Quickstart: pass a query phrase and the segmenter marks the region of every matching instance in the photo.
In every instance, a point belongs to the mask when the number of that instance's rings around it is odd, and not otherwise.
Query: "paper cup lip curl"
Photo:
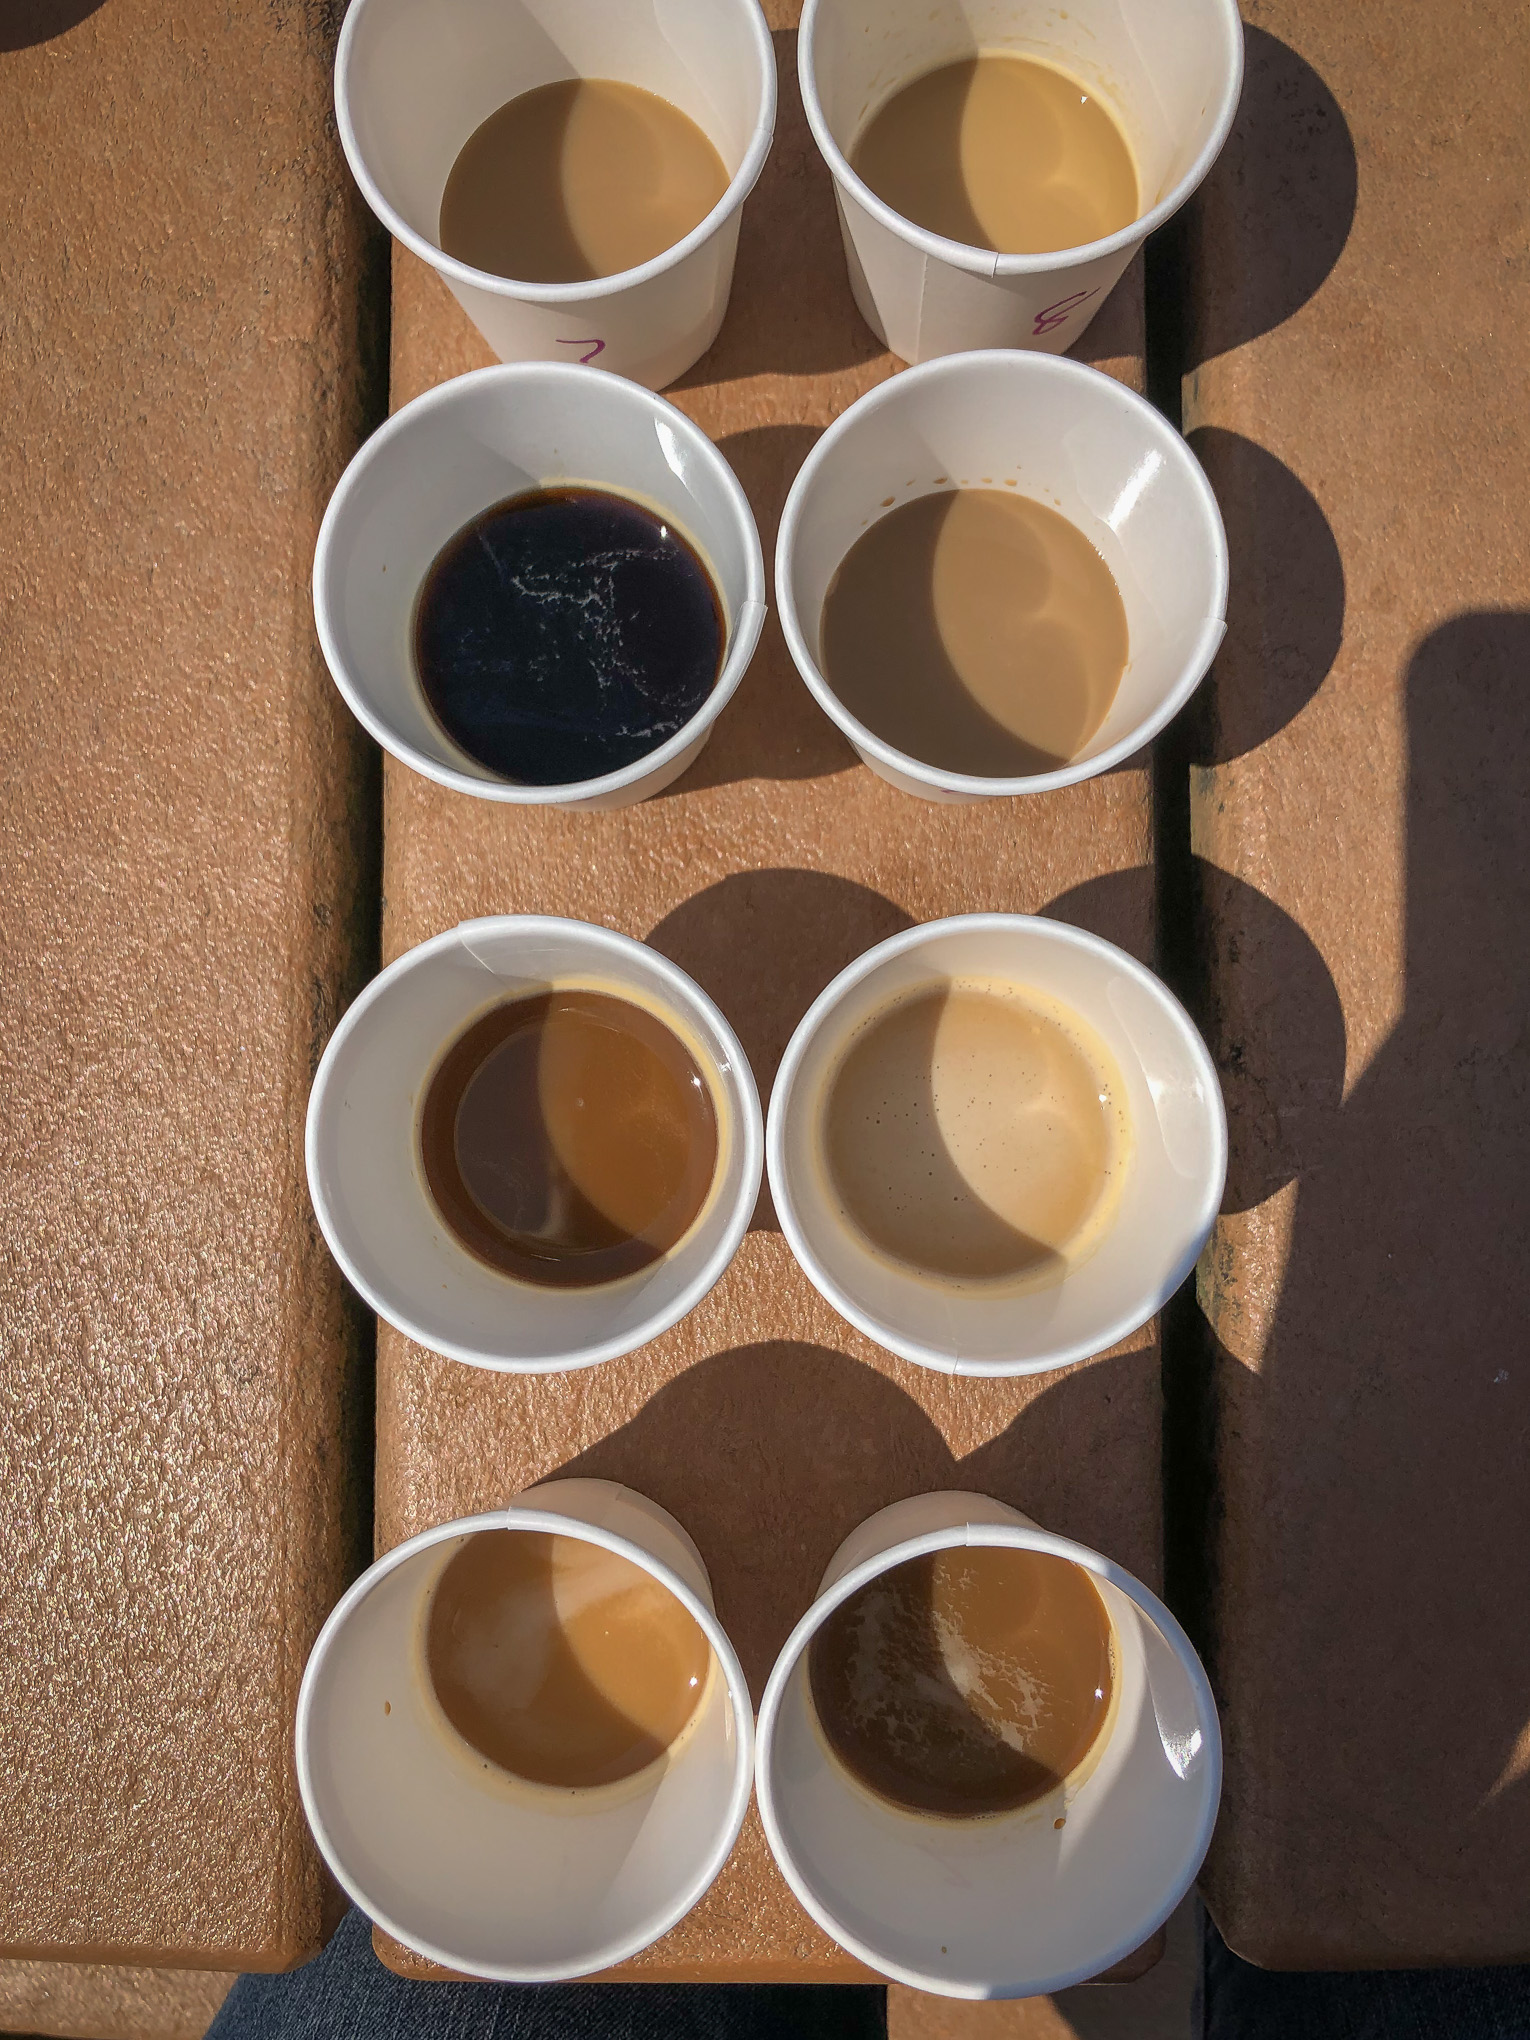
[[[948,1492],[923,1494],[878,1512],[855,1530],[831,1561],[814,1601],[783,1646],[765,1688],[756,1725],[756,1786],[763,1828],[779,1869],[802,1906],[847,1952],[894,1981],[947,1996],[974,1999],[1049,1994],[1098,1975],[1129,1954],[1162,1924],[1192,1884],[1211,1841],[1221,1796],[1222,1750],[1218,1711],[1205,1670],[1181,1624],[1155,1593],[1121,1565],[1078,1541],[1050,1532],[985,1494]],[[1103,1731],[1106,1743],[1131,1735],[1168,1790],[1186,1787],[1197,1796],[1175,1844],[1175,1872],[1154,1899],[1120,1902],[1121,1920],[1087,1952],[1061,1967],[1005,1970],[992,1957],[984,1974],[959,1973],[971,1950],[945,1968],[921,1965],[916,1951],[891,1945],[906,1936],[897,1924],[845,1916],[867,1910],[832,1889],[836,1877],[793,1830],[792,1797],[811,1791],[797,1748],[783,1761],[777,1752],[813,1637],[835,1610],[868,1583],[909,1560],[965,1547],[1023,1549],[1063,1559],[1085,1568],[1106,1600],[1118,1644],[1131,1660],[1116,1669],[1132,1683],[1136,1723],[1115,1717]],[[926,1817],[890,1808],[875,1824],[885,1836],[918,1833]],[[1008,1821],[1022,1834],[1027,1808],[1015,1814],[971,1823],[968,1832],[983,1849]],[[954,1897],[931,1877],[920,1909],[929,1916]],[[960,1849],[963,1823],[936,1821],[930,1827]],[[863,1808],[871,1796],[862,1787],[839,1783],[840,1794]],[[1127,1614],[1141,1628],[1129,1639],[1119,1633]],[[822,1751],[819,1769],[828,1774],[832,1763]]]
[[[352,62],[369,0],[352,0],[338,41],[335,65],[335,103],[339,135],[349,166],[370,208],[390,233],[429,266],[460,285],[499,296],[552,307],[573,306],[626,292],[666,274],[707,242],[745,202],[757,182],[773,143],[777,106],[777,77],[770,31],[762,13],[751,1],[737,10],[748,25],[761,75],[760,107],[744,155],[717,204],[685,236],[645,262],[607,276],[564,283],[538,283],[507,278],[476,267],[450,255],[410,223],[383,192],[367,163],[351,111]]]
[[[532,1983],[567,1981],[622,1962],[650,1945],[694,1908],[725,1864],[745,1820],[754,1783],[754,1720],[748,1684],[735,1648],[715,1613],[707,1569],[685,1529],[647,1497],[609,1481],[578,1478],[550,1480],[524,1492],[507,1505],[426,1529],[383,1555],[354,1582],[329,1615],[312,1647],[300,1686],[295,1721],[296,1770],[304,1812],[324,1860],[352,1900],[389,1935],[428,1960],[489,1980]],[[725,1794],[691,1799],[672,1819],[694,1832],[701,1811],[711,1829],[673,1890],[657,1904],[627,1906],[635,1918],[586,1947],[540,1958],[529,1952],[490,1957],[405,1918],[378,1859],[378,1840],[359,1832],[354,1804],[360,1776],[338,1779],[333,1725],[323,1719],[329,1687],[343,1674],[344,1652],[358,1648],[356,1618],[411,1567],[428,1568],[438,1547],[483,1531],[514,1530],[576,1538],[630,1562],[661,1584],[700,1626],[717,1667],[723,1718],[710,1770],[731,1772]],[[424,1675],[408,1638],[395,1638],[382,1676],[402,1682]],[[561,1815],[570,1842],[590,1816],[575,1810]],[[400,1626],[417,1619],[416,1601],[427,1586],[423,1573],[413,1600],[398,1613]],[[551,1833],[545,1806],[539,1817],[543,1840]],[[485,1928],[481,1919],[463,1933],[463,1943]],[[435,1727],[429,1745],[438,1754],[443,1731]],[[514,1804],[499,1809],[506,1822],[515,1818]],[[463,1790],[456,1767],[450,1790]]]
[[[321,522],[311,576],[315,624],[326,665],[351,711],[382,747],[412,769],[455,792],[515,805],[602,809],[630,804],[662,790],[694,761],[749,669],[766,614],[764,554],[751,505],[730,464],[710,438],[668,400],[637,382],[577,363],[528,360],[493,364],[445,381],[408,402],[364,441],[337,483]],[[478,765],[449,738],[426,706],[409,642],[417,593],[441,547],[494,502],[562,482],[610,491],[670,517],[700,553],[728,629],[720,670],[704,700],[678,732],[625,766],[583,780],[540,784],[507,780]]]
[[[1069,923],[1021,914],[984,913],[919,924],[869,948],[826,987],[797,1026],[783,1055],[769,1102],[765,1165],[778,1221],[800,1267],[828,1304],[865,1336],[907,1361],[961,1378],[1004,1378],[1043,1373],[1091,1359],[1140,1329],[1189,1278],[1215,1220],[1224,1189],[1228,1150],[1226,1110],[1213,1060],[1191,1018],[1156,974],[1117,946]],[[955,976],[1000,978],[1073,1010],[1113,1056],[1125,1088],[1132,1143],[1119,1205],[1097,1246],[1055,1282],[1030,1289],[958,1290],[871,1251],[836,1206],[817,1158],[817,1127],[837,1059],[858,1025],[902,998]]]
[[[622,1357],[685,1318],[721,1279],[749,1228],[763,1171],[763,1123],[757,1088],[744,1048],[719,1008],[685,971],[648,945],[604,927],[559,916],[497,916],[461,924],[416,946],[385,967],[352,1002],[324,1050],[310,1095],[305,1132],[305,1160],[311,1201],[327,1246],[349,1283],[380,1316],[417,1344],[457,1362],[501,1373],[544,1374],[582,1370]],[[684,1041],[706,1074],[718,1117],[718,1153],[709,1198],[684,1236],[650,1268],[589,1288],[541,1289],[480,1264],[450,1233],[429,1198],[416,1154],[419,1101],[441,1054],[479,1012],[557,981],[584,981],[647,1006]]]
[[[806,115],[815,143],[836,179],[877,222],[923,252],[951,266],[986,278],[1040,275],[1082,266],[1136,246],[1174,214],[1204,179],[1225,144],[1238,110],[1244,67],[1242,24],[1235,0],[1212,0],[1224,21],[1230,45],[1230,82],[1217,118],[1191,164],[1153,206],[1113,233],[1064,250],[1013,254],[981,249],[918,226],[881,199],[860,177],[836,139],[823,110],[815,73],[815,38],[820,15],[836,4],[836,0],[806,0],[799,32],[799,82]]]
[[[815,442],[793,481],[782,513],[775,554],[775,588],[780,621],[795,667],[818,703],[872,769],[915,796],[955,802],[1049,792],[1111,770],[1150,742],[1187,703],[1207,673],[1224,635],[1229,581],[1228,541],[1214,491],[1188,444],[1147,400],[1093,367],[1059,356],[1006,347],[944,354],[886,379],[847,408]],[[828,581],[885,496],[912,499],[896,480],[916,461],[979,472],[1007,461],[1016,468],[1021,496],[1041,492],[1027,465],[1072,476],[1079,465],[1059,421],[1065,408],[1077,420],[1092,418],[1105,462],[1120,469],[1091,517],[1070,499],[1061,508],[1097,549],[1114,546],[1119,558],[1106,557],[1132,619],[1128,666],[1103,724],[1078,755],[1052,770],[1020,775],[981,776],[938,767],[899,749],[871,730],[843,704],[819,661],[818,634]],[[1149,494],[1173,493],[1178,547],[1156,540],[1153,566],[1129,573]],[[1154,612],[1167,590],[1183,610],[1168,631]],[[817,511],[815,497],[832,491],[836,502],[821,515],[830,533],[806,531]],[[866,477],[848,511],[849,490],[834,473],[840,465]],[[824,586],[805,601],[801,580],[809,576]],[[1160,670],[1143,680],[1149,654]]]

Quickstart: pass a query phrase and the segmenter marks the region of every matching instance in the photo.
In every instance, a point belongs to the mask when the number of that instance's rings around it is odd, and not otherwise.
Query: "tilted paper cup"
[[[1184,1009],[1147,967],[1098,936],[1050,919],[998,914],[961,916],[914,927],[871,948],[839,975],[811,1007],[788,1043],[770,1099],[766,1159],[775,1210],[796,1259],[826,1300],[865,1335],[906,1360],[960,1376],[1012,1376],[1039,1372],[1102,1353],[1145,1323],[1191,1273],[1220,1206],[1227,1163],[1227,1128],[1221,1089],[1209,1053]],[[882,1256],[842,1215],[823,1160],[822,1117],[826,1087],[850,1037],[866,1019],[912,993],[958,979],[996,980],[1034,992],[1075,1013],[1113,1059],[1124,1085],[1130,1147],[1118,1200],[1097,1245],[1050,1285],[1026,1289],[972,1284],[961,1290]]]
[[[1230,131],[1241,88],[1244,43],[1235,0],[1072,0],[1066,11],[1022,0],[865,0],[807,0],[799,38],[799,72],[808,121],[834,178],[852,290],[863,317],[893,353],[912,363],[960,350],[1003,346],[1061,352],[1077,339],[1145,238],[1180,208],[1206,175]],[[1142,209],[1138,219],[1105,239],[1058,253],[1004,255],[969,247],[915,226],[878,198],[850,168],[849,156],[869,120],[900,87],[933,70],[981,53],[1032,57],[1077,77],[1118,119],[1136,163]]]
[[[351,1005],[324,1051],[308,1105],[306,1156],[310,1195],[323,1233],[344,1274],[372,1308],[414,1341],[464,1363],[507,1372],[553,1372],[585,1367],[630,1352],[678,1321],[716,1284],[735,1253],[753,1214],[761,1174],[762,1134],[758,1095],[744,1051],[717,1007],[682,970],[643,944],[604,928],[554,917],[510,916],[468,922],[409,951],[384,970]],[[637,1273],[590,1288],[543,1288],[479,1262],[448,1230],[427,1190],[419,1155],[418,1115],[429,1080],[445,1050],[481,1012],[516,996],[532,996],[554,983],[584,985],[633,1001],[658,1016],[689,1049],[709,1087],[717,1116],[718,1156],[711,1191],[692,1227],[671,1250]]]
[[[749,1692],[739,1661],[714,1612],[708,1574],[692,1541],[666,1510],[628,1489],[600,1479],[553,1480],[521,1494],[512,1506],[428,1530],[386,1555],[357,1580],[328,1619],[311,1653],[300,1690],[296,1728],[297,1772],[306,1815],[325,1860],[350,1897],[390,1935],[429,1959],[478,1977],[517,1982],[561,1981],[620,1963],[653,1942],[695,1905],[726,1860],[748,1807],[752,1778],[753,1730]],[[609,1789],[573,1811],[486,1772],[440,1717],[423,1658],[423,1628],[429,1593],[454,1551],[471,1533],[507,1528],[580,1538],[642,1567],[680,1600],[705,1633],[717,1665],[699,1717],[663,1766],[643,1775],[635,1793]]]
[[[500,359],[593,362],[656,389],[671,383],[708,348],[722,323],[731,284],[740,212],[768,154],[775,118],[776,76],[770,35],[755,0],[653,0],[653,4],[623,6],[590,0],[352,0],[337,50],[335,89],[340,138],[363,195],[394,236],[437,270]],[[558,285],[508,281],[449,257],[438,246],[440,200],[456,157],[475,129],[504,103],[537,86],[577,77],[612,79],[654,91],[696,122],[718,151],[731,180],[721,201],[694,230],[657,258],[607,278]]]
[[[1183,438],[1148,403],[1103,373],[1073,361],[995,350],[952,356],[893,377],[851,405],[814,445],[792,485],[781,520],[775,562],[777,601],[787,644],[804,682],[872,770],[908,793],[948,802],[1052,790],[1112,769],[1148,742],[1189,699],[1209,668],[1225,630],[1229,562],[1224,527],[1211,486]],[[1128,627],[1127,666],[1104,722],[1074,758],[1052,771],[981,778],[930,765],[878,737],[842,704],[820,662],[823,607],[830,584],[849,548],[885,510],[950,485],[1012,488],[1065,516],[1101,554],[1120,592]]]
[[[756,1783],[764,1829],[781,1871],[806,1910],[848,1952],[895,1981],[952,1997],[993,1998],[1047,1994],[1099,1974],[1143,1944],[1188,1891],[1209,1846],[1220,1794],[1221,1750],[1217,1712],[1198,1656],[1169,1610],[1131,1574],[1090,1549],[1045,1532],[1017,1511],[985,1496],[942,1492],[895,1504],[859,1526],[831,1561],[817,1598],[782,1650],[767,1687],[758,1721]],[[971,1821],[937,1819],[902,1811],[855,1782],[832,1755],[818,1724],[808,1684],[807,1655],[812,1638],[834,1609],[866,1582],[908,1559],[963,1545],[1020,1548],[1068,1559],[1088,1569],[1112,1622],[1116,1677],[1114,1709],[1086,1766],[1046,1798],[1010,1814]]]
[[[694,762],[749,666],[765,614],[763,558],[753,512],[731,468],[706,435],[665,399],[615,377],[564,363],[491,367],[450,380],[409,403],[368,439],[351,461],[325,510],[315,554],[313,588],[316,628],[331,675],[358,719],[392,755],[439,783],[482,799],[598,810],[627,806],[662,790]],[[723,663],[715,685],[690,720],[666,742],[618,771],[567,784],[533,785],[505,781],[458,748],[432,714],[418,676],[413,651],[413,619],[421,585],[441,548],[474,517],[507,497],[562,482],[582,483],[636,499],[672,522],[703,559],[721,602],[725,632]]]

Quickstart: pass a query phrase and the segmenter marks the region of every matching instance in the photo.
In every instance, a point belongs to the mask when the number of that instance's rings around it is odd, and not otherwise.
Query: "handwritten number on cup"
[[[1032,334],[1037,335],[1045,333],[1066,322],[1076,310],[1098,294],[1098,289],[1074,294],[1044,309],[1035,316]]]

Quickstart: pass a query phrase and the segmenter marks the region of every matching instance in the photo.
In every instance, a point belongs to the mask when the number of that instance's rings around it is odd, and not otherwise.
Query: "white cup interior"
[[[594,1364],[634,1349],[678,1320],[714,1285],[734,1254],[752,1215],[761,1173],[762,1135],[755,1082],[737,1039],[710,999],[678,968],[632,939],[579,922],[540,917],[507,917],[467,923],[409,952],[378,976],[350,1008],[321,1060],[308,1108],[307,1155],[310,1192],[325,1237],[349,1281],[382,1316],[420,1344],[469,1364],[517,1372],[559,1371]],[[712,1091],[718,1121],[719,1155],[711,1193],[696,1222],[674,1249],[649,1267],[617,1281],[586,1289],[545,1289],[496,1271],[472,1256],[445,1226],[425,1185],[418,1153],[418,1117],[427,1083],[446,1048],[479,1013],[516,995],[530,995],[554,983],[588,985],[635,1001],[656,1013],[689,1047]]]
[[[752,1776],[752,1717],[742,1669],[713,1612],[707,1574],[686,1533],[655,1505],[609,1482],[571,1480],[528,1491],[511,1509],[448,1524],[399,1547],[361,1577],[329,1619],[311,1655],[298,1705],[298,1772],[310,1824],[329,1864],[355,1901],[388,1932],[429,1958],[477,1976],[537,1982],[586,1974],[637,1953],[689,1910],[722,1866],[747,1809]],[[608,1791],[574,1811],[489,1772],[443,1722],[423,1660],[422,1625],[430,1591],[455,1549],[473,1532],[505,1528],[560,1532],[598,1544],[644,1567],[681,1599],[708,1635],[716,1666],[698,1721],[673,1753],[626,1792]]]
[[[788,1046],[772,1096],[767,1141],[770,1182],[778,1216],[803,1269],[829,1302],[869,1337],[908,1360],[959,1375],[996,1376],[1038,1372],[1104,1351],[1153,1316],[1193,1268],[1221,1201],[1227,1154],[1225,1111],[1211,1058],[1188,1016],[1152,973],[1110,943],[1062,924],[1028,916],[964,916],[915,928],[874,947],[831,984],[805,1016]],[[1029,988],[1076,1012],[1113,1058],[1124,1083],[1131,1145],[1118,1205],[1098,1245],[1050,1286],[1023,1291],[944,1287],[877,1254],[842,1220],[822,1160],[822,1104],[828,1081],[851,1034],[868,1017],[914,990],[965,977],[995,978]]]
[[[1227,591],[1226,537],[1211,487],[1184,441],[1145,401],[1100,372],[1059,357],[998,350],[946,357],[904,372],[855,403],[814,447],[793,485],[782,521],[775,569],[781,618],[796,664],[819,702],[868,758],[932,788],[972,794],[1047,790],[1106,770],[1146,742],[1184,703],[1205,674],[1223,634]],[[885,509],[951,485],[1008,487],[1063,514],[1100,553],[1119,587],[1128,626],[1128,662],[1106,719],[1074,760],[1052,772],[993,780],[932,768],[877,738],[841,705],[820,665],[822,612],[829,585],[849,548]]]
[[[824,119],[836,146],[847,159],[869,120],[899,88],[931,70],[984,53],[1030,57],[1071,73],[1116,116],[1132,151],[1139,179],[1139,218],[1177,202],[1180,187],[1198,178],[1222,141],[1241,74],[1241,42],[1235,10],[1223,0],[1071,0],[1066,10],[1025,0],[952,0],[932,8],[923,0],[816,0],[811,22],[813,80]],[[1048,258],[1009,258],[1034,263]]]
[[[326,511],[316,552],[313,595],[320,639],[332,674],[359,720],[396,756],[442,784],[484,797],[534,803],[596,800],[647,779],[710,728],[746,670],[763,620],[763,563],[753,514],[731,468],[704,434],[664,399],[621,378],[573,364],[522,363],[483,369],[447,382],[408,405],[368,440],[349,465]],[[413,652],[413,621],[419,588],[441,548],[474,516],[510,496],[561,481],[581,482],[635,498],[674,523],[707,564],[722,602],[726,633],[724,661],[717,683],[695,716],[669,742],[618,772],[564,787],[508,785],[457,747],[435,720],[418,679]]]
[[[757,1784],[766,1833],[790,1885],[811,1914],[845,1947],[885,1975],[925,1990],[966,1998],[1045,1994],[1096,1975],[1146,1941],[1192,1883],[1208,1845],[1220,1792],[1220,1736],[1206,1677],[1177,1622],[1139,1581],[1093,1551],[1050,1535],[986,1496],[924,1496],[883,1513],[890,1520],[946,1517],[945,1527],[887,1537],[873,1517],[857,1536],[877,1548],[848,1569],[837,1556],[816,1602],[783,1649],[760,1709]],[[1104,1601],[1114,1629],[1118,1701],[1094,1765],[1037,1803],[1006,1816],[970,1822],[927,1818],[900,1810],[854,1782],[828,1750],[814,1711],[807,1678],[807,1646],[829,1612],[867,1580],[909,1558],[964,1543],[1049,1551],[1087,1567]]]
[[[383,206],[409,234],[438,249],[440,200],[456,157],[473,131],[505,102],[539,86],[576,77],[612,79],[652,91],[689,116],[711,139],[731,179],[742,169],[773,91],[769,46],[749,0],[560,0],[354,0],[336,86],[357,164]],[[459,263],[460,272],[493,288],[499,281]],[[588,298],[593,287],[583,283],[576,293]]]

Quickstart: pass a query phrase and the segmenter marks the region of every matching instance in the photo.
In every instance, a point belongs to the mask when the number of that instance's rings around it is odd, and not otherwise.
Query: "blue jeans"
[[[1210,1918],[1203,1916],[1198,2040],[1530,2040],[1530,1967],[1294,1973],[1265,1971],[1231,1953]],[[1506,1890],[1505,1907],[1521,1901]]]
[[[419,1982],[398,1977],[375,1958],[367,1919],[353,1908],[327,1948],[311,1963],[281,1976],[241,1976],[209,2029],[207,2040],[886,2040],[886,1992],[875,1986],[593,1984],[521,1985]]]
[[[367,1920],[353,1909],[327,1949],[309,1965],[285,1975],[240,1977],[210,2029],[206,2040],[887,2040],[886,1991],[872,1986],[698,1986],[583,1984],[560,1986],[424,1983],[399,1978],[374,1958]],[[1208,1919],[1204,1922],[1197,2040],[1530,2040],[1530,1968],[1297,1974],[1262,1971],[1233,1955]]]

